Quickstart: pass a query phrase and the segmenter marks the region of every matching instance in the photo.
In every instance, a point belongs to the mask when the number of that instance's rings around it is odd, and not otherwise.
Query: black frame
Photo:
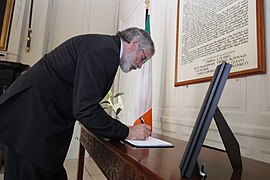
[[[224,144],[233,168],[235,170],[242,169],[242,164],[239,145],[237,141],[225,120],[219,109],[217,105],[219,101],[226,82],[232,66],[224,61],[222,64],[218,65],[213,76],[201,108],[196,121],[191,135],[180,163],[179,167],[181,175],[185,177],[190,178],[197,162],[198,157],[208,130],[211,122],[214,116],[216,124],[221,135],[222,140]]]

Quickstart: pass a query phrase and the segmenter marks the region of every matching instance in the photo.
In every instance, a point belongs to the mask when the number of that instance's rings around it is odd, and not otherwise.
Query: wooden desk
[[[79,158],[77,180],[82,180],[83,176],[84,158],[85,148],[90,155],[107,178],[108,179],[118,180],[123,179],[137,179],[135,180],[147,179],[160,180],[158,179],[179,180],[179,179],[184,180],[185,178],[181,177],[179,169],[179,164],[187,142],[161,135],[154,134],[153,136],[172,143],[176,147],[172,148],[145,148],[147,149],[134,148],[127,144],[122,144],[121,142],[111,141],[107,141],[102,138],[96,136],[90,132],[84,127],[82,126],[81,130]],[[270,164],[242,157],[243,169],[244,170],[233,173],[228,157],[224,152],[216,151],[211,149],[203,148],[198,159],[198,164],[205,163],[206,165],[207,180],[223,180],[234,179],[253,180],[257,179],[262,180],[270,180]],[[195,168],[192,179],[200,179],[198,175],[198,169]]]

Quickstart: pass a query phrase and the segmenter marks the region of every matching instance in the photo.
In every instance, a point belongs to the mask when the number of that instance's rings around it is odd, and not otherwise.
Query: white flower
[[[118,102],[116,103],[112,106],[115,113],[118,111],[119,111],[120,108],[121,110],[125,107],[124,106],[122,102],[122,100],[120,96],[118,96],[117,99]]]
[[[108,93],[108,100],[106,101],[101,102],[101,104],[108,104],[106,105],[105,105],[104,109],[107,109],[108,108],[112,110],[115,116],[115,118],[118,118],[119,113],[124,109],[124,106],[122,100],[120,96],[124,94],[125,93],[118,93],[115,95],[114,96],[111,90]],[[114,99],[117,98],[117,102],[115,104]]]

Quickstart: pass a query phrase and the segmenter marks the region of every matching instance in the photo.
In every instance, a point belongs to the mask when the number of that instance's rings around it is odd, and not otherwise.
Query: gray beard
[[[120,65],[121,68],[123,72],[127,73],[131,71],[131,70],[135,68],[136,69],[139,67],[133,62],[130,60],[133,58],[133,54],[129,53],[131,54],[127,54],[124,58],[124,60],[123,64]]]
[[[131,63],[128,62],[124,62],[124,63],[120,65],[120,69],[121,68],[123,72],[128,73],[131,69],[131,65],[132,67]]]

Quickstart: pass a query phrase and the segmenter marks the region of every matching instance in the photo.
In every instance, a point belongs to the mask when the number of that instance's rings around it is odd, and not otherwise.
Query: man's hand
[[[150,126],[146,124],[137,124],[139,125],[131,126],[129,128],[129,133],[126,139],[133,140],[144,140],[150,136],[151,132],[151,126]]]

